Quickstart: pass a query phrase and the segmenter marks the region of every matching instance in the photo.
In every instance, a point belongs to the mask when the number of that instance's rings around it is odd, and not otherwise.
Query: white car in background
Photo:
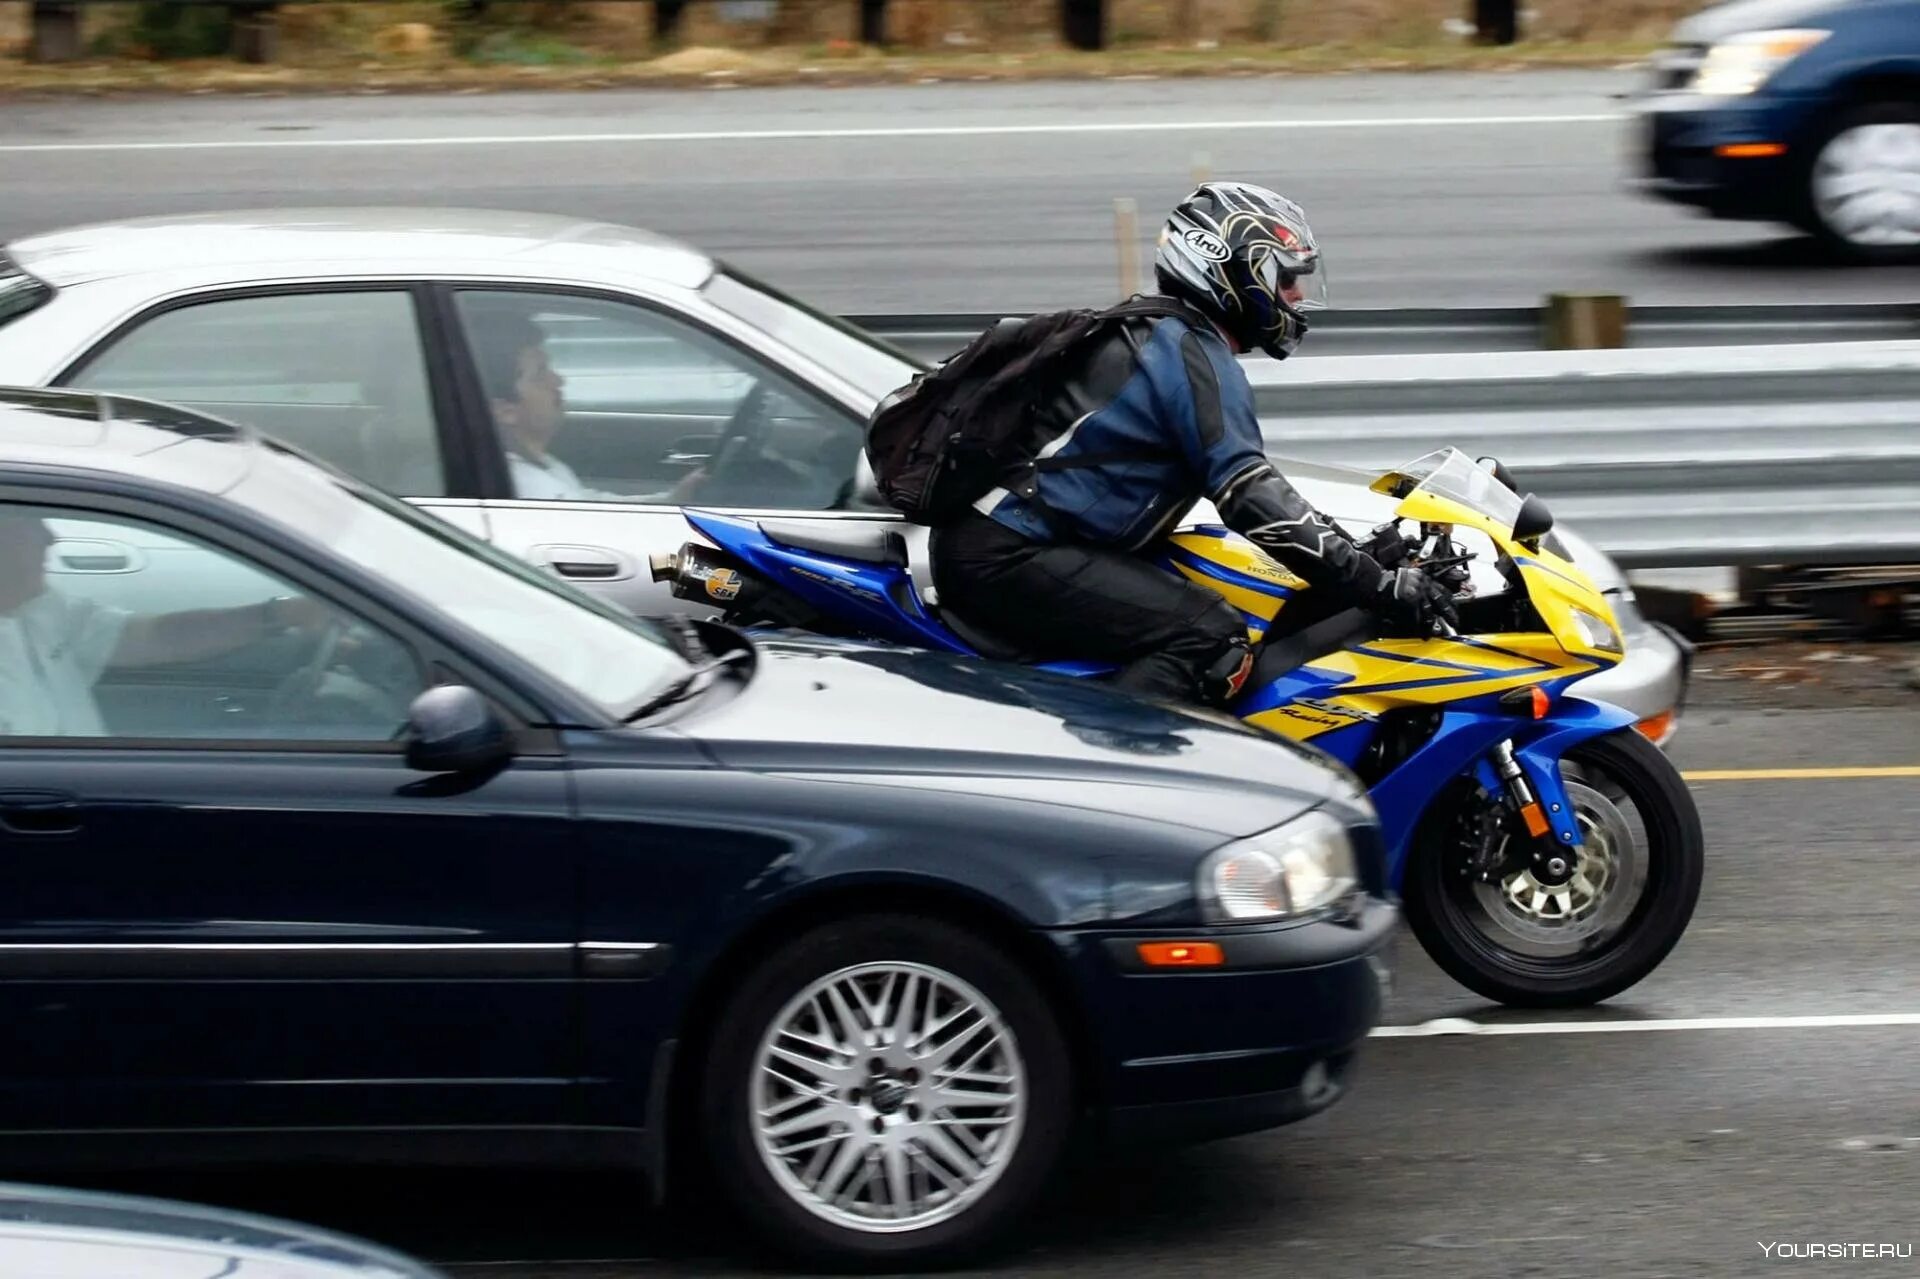
[[[692,248],[635,228],[545,215],[463,210],[378,208],[257,211],[141,219],[79,227],[24,238],[0,248],[0,384],[68,386],[156,398],[254,425],[640,613],[687,609],[648,576],[648,557],[696,536],[665,495],[696,469],[703,473],[688,503],[791,520],[900,522],[873,494],[861,449],[870,408],[923,366],[878,338],[782,294]],[[590,489],[634,497],[586,501],[519,497],[474,362],[465,319],[499,293],[531,304],[552,365],[565,381],[566,422],[552,449]],[[1613,597],[1630,647],[1625,662],[1578,685],[1581,693],[1632,709],[1650,738],[1666,743],[1686,693],[1690,647],[1639,615],[1623,573],[1575,530],[1555,530],[1576,561]],[[1368,475],[1276,457],[1306,498],[1359,536],[1390,516],[1390,503],[1368,490]],[[925,529],[902,524],[924,584]]]

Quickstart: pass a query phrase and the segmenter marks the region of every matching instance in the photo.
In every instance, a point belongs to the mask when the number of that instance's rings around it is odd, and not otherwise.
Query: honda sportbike
[[[1386,567],[1415,564],[1457,591],[1458,630],[1441,622],[1432,636],[1392,637],[1366,612],[1340,607],[1227,528],[1204,524],[1175,533],[1154,553],[1165,570],[1212,588],[1245,617],[1256,660],[1226,710],[1252,726],[1318,748],[1347,766],[1368,789],[1384,830],[1390,879],[1421,945],[1456,981],[1497,1002],[1534,1007],[1588,1005],[1619,994],[1654,970],[1684,934],[1701,888],[1705,846],[1695,802],[1670,760],[1635,730],[1631,712],[1578,695],[1576,682],[1621,661],[1625,642],[1607,599],[1586,574],[1554,548],[1551,514],[1537,496],[1521,496],[1500,464],[1445,448],[1380,476],[1372,488],[1397,500],[1394,516],[1363,545]],[[792,627],[1028,664],[1066,676],[1099,680],[1116,668],[1022,652],[941,610],[910,574],[904,538],[891,528],[751,519],[689,509],[685,518],[707,539],[652,558],[652,574],[682,599],[710,602],[734,625]],[[1475,592],[1470,563],[1489,554],[1502,587]]]

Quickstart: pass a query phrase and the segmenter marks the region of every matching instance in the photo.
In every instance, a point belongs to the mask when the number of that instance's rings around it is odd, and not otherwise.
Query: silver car
[[[862,452],[864,422],[873,405],[923,367],[886,343],[684,245],[635,228],[542,215],[487,211],[376,208],[240,212],[132,220],[39,234],[0,249],[0,384],[73,386],[163,399],[258,426],[518,554],[643,613],[686,608],[648,577],[648,556],[692,538],[679,504],[820,521],[900,521],[874,494]],[[1619,568],[1570,529],[1557,530],[1577,560],[1615,599],[1631,650],[1622,665],[1584,681],[1581,692],[1634,710],[1656,742],[1670,738],[1687,685],[1688,648],[1641,617]],[[1362,474],[1280,459],[1307,499],[1360,534],[1390,514]],[[533,431],[514,396],[553,404],[552,420]],[[543,352],[520,365],[511,334],[532,325]],[[925,530],[902,524],[925,585]]]
[[[284,1220],[163,1199],[0,1182],[0,1274],[13,1279],[440,1279],[439,1274],[393,1251],[353,1238]]]

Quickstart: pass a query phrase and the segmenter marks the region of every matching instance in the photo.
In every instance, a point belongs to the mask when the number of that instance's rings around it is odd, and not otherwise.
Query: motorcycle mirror
[[[1493,456],[1484,456],[1477,459],[1477,464],[1494,476],[1496,480],[1512,491],[1518,492],[1517,482],[1501,461]]]
[[[1539,539],[1553,528],[1554,519],[1546,504],[1537,495],[1529,493],[1525,496],[1513,526],[1513,538],[1517,541],[1537,551]]]

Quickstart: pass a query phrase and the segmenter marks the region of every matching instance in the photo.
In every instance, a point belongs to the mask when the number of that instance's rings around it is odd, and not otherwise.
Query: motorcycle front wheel
[[[1517,1007],[1579,1007],[1602,1002],[1633,986],[1657,968],[1680,940],[1697,904],[1704,871],[1704,835],[1693,798],[1670,760],[1637,732],[1627,729],[1582,744],[1562,760],[1563,777],[1584,841],[1573,874],[1563,882],[1543,882],[1526,868],[1482,878],[1472,867],[1476,841],[1512,837],[1512,816],[1471,782],[1456,787],[1424,819],[1405,881],[1405,907],[1412,930],[1430,957],[1457,982],[1494,1001]]]

